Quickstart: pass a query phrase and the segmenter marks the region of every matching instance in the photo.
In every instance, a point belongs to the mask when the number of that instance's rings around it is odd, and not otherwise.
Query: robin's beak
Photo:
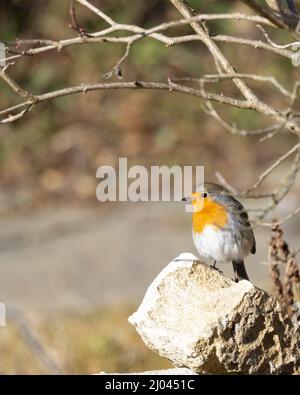
[[[191,197],[184,197],[181,199],[184,203],[185,202],[191,203],[192,200]]]

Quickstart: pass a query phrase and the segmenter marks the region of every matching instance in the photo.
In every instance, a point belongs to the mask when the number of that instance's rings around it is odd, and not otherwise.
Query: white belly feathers
[[[201,257],[211,260],[221,262],[229,262],[233,260],[239,259],[243,259],[250,251],[244,251],[243,245],[238,245],[236,241],[233,238],[230,231],[223,230],[221,231],[215,227],[211,226],[206,226],[201,233],[197,233],[193,232],[194,243]]]

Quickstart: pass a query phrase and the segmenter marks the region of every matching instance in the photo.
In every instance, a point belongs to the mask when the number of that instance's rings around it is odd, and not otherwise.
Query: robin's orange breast
[[[197,233],[201,233],[204,229],[208,225],[221,229],[225,227],[228,221],[228,215],[226,209],[223,205],[217,203],[208,197],[200,200],[198,199],[193,201],[192,203],[194,206],[195,210],[193,213],[192,223],[193,231]]]

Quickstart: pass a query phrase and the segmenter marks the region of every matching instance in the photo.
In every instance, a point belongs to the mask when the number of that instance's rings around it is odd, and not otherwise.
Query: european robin
[[[213,267],[216,268],[216,262],[232,262],[234,271],[235,281],[239,281],[243,279],[249,280],[244,263],[244,258],[250,253],[255,254],[256,250],[256,244],[252,228],[249,222],[247,213],[242,204],[231,195],[227,189],[215,183],[204,183],[198,187],[196,192],[193,192],[191,197],[186,197],[181,200],[190,202],[193,208],[192,223],[192,229],[194,244],[200,255],[204,260],[213,262]]]

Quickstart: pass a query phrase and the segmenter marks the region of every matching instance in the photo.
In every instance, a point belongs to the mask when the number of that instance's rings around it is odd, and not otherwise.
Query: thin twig
[[[299,143],[295,145],[288,151],[279,158],[265,171],[260,175],[259,176],[257,182],[244,193],[248,193],[252,191],[258,187],[274,169],[278,166],[286,159],[292,154],[300,148],[300,143]]]

